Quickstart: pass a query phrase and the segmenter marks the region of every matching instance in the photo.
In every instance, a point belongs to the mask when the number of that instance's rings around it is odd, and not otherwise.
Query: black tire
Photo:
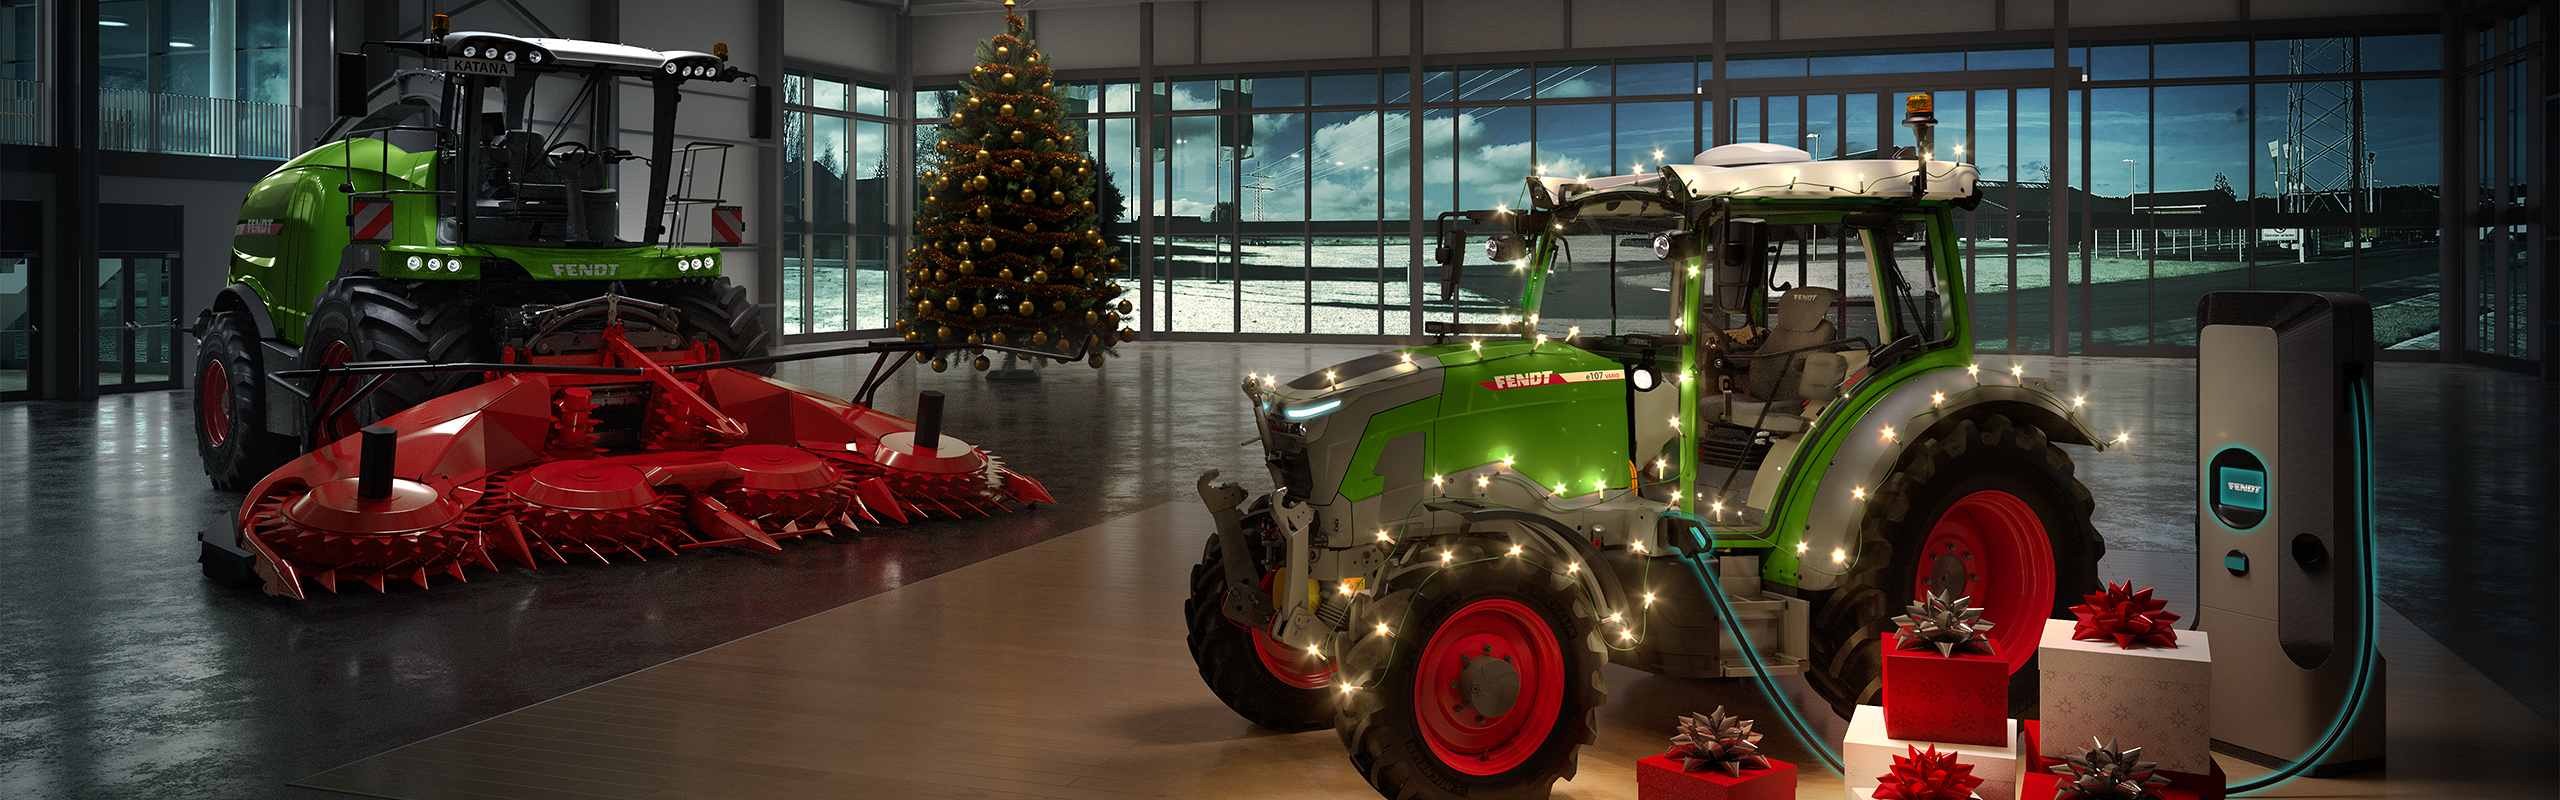
[[[494,336],[481,323],[463,284],[440,281],[403,281],[370,276],[349,276],[329,282],[319,294],[307,325],[300,359],[303,368],[314,370],[330,358],[334,346],[344,345],[343,356],[352,361],[416,359],[440,363],[495,361],[497,348]],[[478,384],[480,374],[467,372],[438,372],[394,375],[340,418],[325,426],[335,439],[427,400]],[[357,382],[332,380],[318,394],[316,415],[338,401]]]
[[[1221,607],[1225,598],[1224,557],[1216,535],[1211,535],[1201,561],[1192,569],[1192,592],[1183,605],[1189,632],[1185,640],[1205,683],[1220,700],[1256,726],[1279,732],[1295,732],[1330,727],[1334,723],[1333,692],[1324,686],[1298,686],[1283,679],[1266,666],[1257,649],[1254,631],[1228,621]]]
[[[2068,609],[2098,586],[2096,565],[2106,548],[2091,522],[2093,496],[2074,476],[2074,462],[2037,428],[1995,413],[1962,420],[1932,432],[1906,449],[1892,477],[1869,498],[1860,531],[1859,558],[1839,587],[1813,601],[1808,680],[1845,720],[1858,705],[1878,705],[1881,692],[1882,643],[1877,635],[1894,627],[1888,618],[1903,613],[1919,574],[1923,546],[1933,527],[1958,502],[1986,489],[2006,492],[2024,503],[2042,526],[2053,558],[2053,607],[2043,610],[2046,619],[2069,616]],[[2011,677],[2010,713],[2016,718],[2035,719],[2038,702],[2037,664],[2031,659]],[[2033,647],[2033,626],[2043,620],[1990,618],[2006,628],[1994,634],[2025,637],[2026,646]],[[2015,579],[1995,574],[1985,584]]]
[[[1410,548],[1388,571],[1379,596],[1357,606],[1342,652],[1337,683],[1357,687],[1338,698],[1336,730],[1357,769],[1382,796],[1396,800],[1452,798],[1547,798],[1555,781],[1576,775],[1579,747],[1596,740],[1596,710],[1606,698],[1596,612],[1572,578],[1524,559],[1506,557],[1510,542],[1466,536]],[[1526,726],[1479,744],[1474,752],[1501,758],[1477,774],[1453,766],[1434,746],[1446,739],[1425,731],[1415,699],[1418,692],[1438,692],[1442,685],[1422,686],[1426,657],[1437,661],[1458,652],[1428,653],[1444,626],[1462,612],[1473,614],[1502,600],[1533,613],[1537,627],[1522,626],[1529,636],[1550,636],[1557,651],[1555,668],[1530,670],[1546,678],[1516,677],[1519,699],[1553,687],[1553,717],[1540,712],[1528,698],[1486,716],[1453,702],[1452,717],[1500,718],[1517,712]],[[1475,689],[1450,682],[1448,700]],[[1440,554],[1445,547],[1454,566],[1443,566]],[[1453,757],[1463,761],[1465,752],[1452,748]]]
[[[250,321],[233,312],[215,312],[198,346],[195,364],[196,435],[200,459],[214,489],[244,492],[298,454],[294,438],[267,432],[264,391],[263,355]]]
[[[634,286],[634,295],[642,299],[673,306],[678,312],[679,334],[688,339],[706,340],[716,345],[722,360],[762,357],[772,354],[773,339],[759,307],[747,295],[745,288],[734,285],[726,278],[659,281]],[[778,365],[764,364],[743,368],[760,375],[771,376]]]

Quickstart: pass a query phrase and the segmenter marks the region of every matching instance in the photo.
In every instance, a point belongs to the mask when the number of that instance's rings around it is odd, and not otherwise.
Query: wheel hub
[[[2054,557],[2045,527],[2030,506],[2013,493],[1983,489],[1951,503],[1932,526],[1923,545],[1921,560],[1912,578],[1915,598],[1928,591],[1973,599],[1970,606],[1984,610],[1983,617],[1998,624],[1991,637],[2013,672],[2023,668],[2036,651],[2035,645],[2053,603]]]
[[[206,441],[216,447],[223,446],[227,441],[231,428],[230,397],[227,369],[221,359],[217,357],[208,361],[199,383],[198,407],[200,423]]]
[[[1488,718],[1499,717],[1509,711],[1517,703],[1520,687],[1520,676],[1518,670],[1508,659],[1486,656],[1473,659],[1461,671],[1460,692],[1468,707],[1480,716]]]

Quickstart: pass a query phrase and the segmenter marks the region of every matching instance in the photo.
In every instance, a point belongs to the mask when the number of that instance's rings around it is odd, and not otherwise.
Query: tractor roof
[[[509,34],[481,31],[459,31],[445,35],[440,43],[453,55],[460,56],[469,48],[484,52],[513,54],[525,60],[505,59],[522,67],[576,69],[601,66],[620,72],[645,75],[657,73],[680,77],[716,77],[727,60],[709,53],[694,51],[661,51],[608,42],[539,37],[522,37]]]
[[[1606,194],[1623,194],[1632,199],[1647,195],[1694,199],[1717,197],[1790,200],[1912,197],[1912,178],[1924,162],[1910,159],[1814,160],[1802,149],[1765,143],[1744,143],[1716,147],[1699,154],[1692,165],[1665,165],[1657,172],[1588,178],[1530,177],[1531,193],[1538,207],[1588,200]],[[1934,160],[1926,162],[1928,184],[1922,200],[1953,200],[1972,194],[1979,172],[1970,164]],[[1625,214],[1664,213],[1653,203],[1625,204]]]

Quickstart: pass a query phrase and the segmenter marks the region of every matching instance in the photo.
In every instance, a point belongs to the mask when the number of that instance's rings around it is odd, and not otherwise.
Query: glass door
[[[156,253],[152,254],[109,254],[99,259],[96,330],[98,344],[96,374],[101,391],[128,391],[176,387],[177,329],[176,254]]]
[[[0,401],[32,398],[32,377],[34,373],[33,274],[35,260],[31,255],[20,253],[0,253]]]

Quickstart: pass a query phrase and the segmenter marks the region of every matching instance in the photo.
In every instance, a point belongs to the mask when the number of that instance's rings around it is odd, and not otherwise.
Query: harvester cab
[[[1204,475],[1199,489],[1218,527],[1194,572],[1190,642],[1205,681],[1239,714],[1278,731],[1334,725],[1373,784],[1387,797],[1540,796],[1590,739],[1602,661],[1683,678],[1802,676],[1842,715],[1876,701],[1887,620],[1927,591],[1972,598],[2011,668],[2013,708],[2035,704],[2033,657],[2043,622],[2094,585],[2101,544],[2089,522],[2091,502],[2058,444],[2104,445],[2073,403],[2014,363],[1986,368],[1975,357],[1954,213],[1978,203],[1974,167],[1907,151],[1896,158],[1817,161],[1798,148],[1754,143],[1721,146],[1648,172],[1602,177],[1529,176],[1518,205],[1443,214],[1434,250],[1452,317],[1424,323],[1433,343],[1354,360],[1302,377],[1252,375],[1244,382],[1275,489],[1259,497]],[[1484,234],[1483,261],[1468,263],[1470,234]],[[1925,105],[1911,119],[1928,146]]]

